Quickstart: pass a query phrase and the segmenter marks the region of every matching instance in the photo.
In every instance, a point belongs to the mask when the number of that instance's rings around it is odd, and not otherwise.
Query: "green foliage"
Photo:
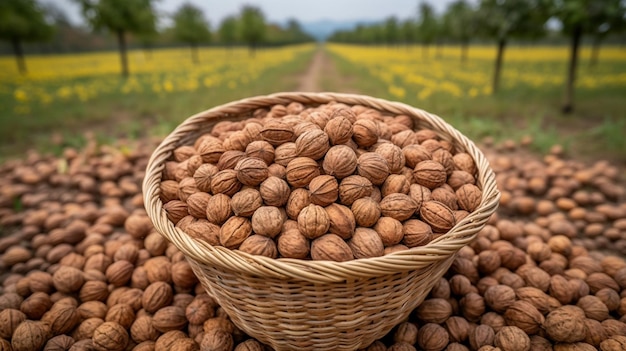
[[[432,6],[425,2],[422,2],[419,7],[418,14],[418,22],[417,27],[419,40],[426,45],[433,43],[437,37],[438,33],[438,27],[439,27],[437,18]]]
[[[553,14],[562,22],[564,33],[570,33],[577,27],[581,27],[583,32],[603,36],[609,33],[624,30],[626,26],[626,4],[621,0],[555,0],[554,5]]]
[[[0,3],[0,39],[27,41],[41,41],[49,39],[53,34],[51,25],[45,20],[45,12],[35,0],[2,0]]]
[[[466,0],[458,0],[451,3],[448,7],[443,17],[443,26],[445,27],[450,39],[464,43],[469,42],[479,26],[479,19],[476,11]]]
[[[224,18],[221,23],[218,30],[220,43],[224,44],[231,45],[239,41],[238,34],[238,22],[236,16],[229,16]]]
[[[499,40],[505,40],[510,37],[529,38],[535,38],[545,34],[545,24],[550,16],[550,0],[481,0],[478,14],[480,17],[481,31],[485,36]]]
[[[387,19],[384,24],[384,30],[385,42],[388,44],[395,44],[399,41],[400,35],[398,22],[397,18],[392,16]]]
[[[406,44],[410,44],[415,42],[417,38],[417,30],[415,21],[411,20],[412,19],[408,19],[404,21],[403,21],[401,25],[401,31],[402,41],[406,43]]]
[[[188,3],[181,6],[173,16],[174,26],[174,34],[177,39],[185,43],[192,45],[197,45],[201,43],[210,41],[211,35],[209,28],[209,25],[203,14],[202,10]]]
[[[240,27],[242,40],[249,45],[251,49],[255,48],[265,40],[266,34],[266,29],[265,18],[260,8],[248,5],[242,8],[241,13],[241,23]]]
[[[153,0],[72,0],[81,6],[82,12],[88,23],[96,30],[109,30],[113,32],[121,32],[142,33],[154,30],[156,18],[153,7]]]

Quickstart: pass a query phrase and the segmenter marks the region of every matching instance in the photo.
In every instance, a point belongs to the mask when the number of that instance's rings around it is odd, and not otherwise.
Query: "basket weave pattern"
[[[496,187],[494,175],[485,157],[471,141],[438,117],[408,105],[360,95],[327,93],[279,93],[274,95],[254,97],[219,106],[197,114],[187,119],[166,138],[153,153],[147,168],[143,186],[144,202],[148,213],[158,231],[184,253],[202,284],[229,315],[235,325],[248,334],[278,350],[298,349],[303,350],[353,350],[365,347],[386,334],[422,302],[435,283],[449,268],[457,251],[473,240],[497,206],[500,195]],[[477,184],[483,191],[479,208],[457,224],[447,233],[425,246],[380,257],[342,262],[310,261],[290,259],[272,259],[213,246],[194,240],[168,220],[159,197],[159,187],[164,166],[175,148],[192,142],[219,121],[248,119],[255,109],[280,104],[286,105],[295,101],[311,107],[335,101],[349,105],[362,105],[393,114],[402,114],[412,117],[416,128],[429,128],[439,133],[441,137],[472,156],[478,168]]]

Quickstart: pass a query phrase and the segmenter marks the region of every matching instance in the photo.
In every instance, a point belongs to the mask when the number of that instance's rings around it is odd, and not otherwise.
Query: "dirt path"
[[[299,83],[297,91],[313,92],[330,91],[349,93],[358,93],[357,90],[350,86],[351,78],[342,76],[335,65],[334,61],[329,56],[323,48],[319,48],[315,54],[308,68],[299,79]]]

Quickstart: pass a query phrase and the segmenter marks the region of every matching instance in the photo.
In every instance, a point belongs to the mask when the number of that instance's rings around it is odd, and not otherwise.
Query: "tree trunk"
[[[128,63],[127,56],[127,51],[125,33],[123,30],[118,30],[117,33],[118,43],[120,55],[121,69],[122,67],[121,73],[123,77],[128,77],[129,75]]]
[[[492,87],[492,94],[496,94],[499,89],[500,75],[501,71],[504,52],[506,45],[506,39],[502,38],[498,40],[497,56],[496,57]]]
[[[466,63],[468,54],[469,41],[467,40],[466,40],[462,42],[461,51],[462,49],[461,56],[461,61],[463,64]]]
[[[589,65],[592,68],[596,66],[598,62],[600,47],[601,43],[601,39],[600,37],[596,37],[593,41],[591,55]]]
[[[573,107],[574,91],[576,76],[576,72],[578,61],[578,52],[581,38],[582,34],[582,30],[581,26],[577,26],[573,28],[571,39],[571,44],[570,59],[568,69],[568,74],[567,78],[565,95],[565,99],[564,103],[562,107],[562,112],[567,114],[573,112]]]
[[[27,74],[27,70],[23,51],[20,39],[16,37],[14,37],[11,41],[12,47],[13,45],[13,50],[15,55],[16,61],[20,74],[25,75]]]
[[[192,43],[191,46],[192,61],[194,64],[198,64],[199,62],[198,52],[198,48],[196,43]]]

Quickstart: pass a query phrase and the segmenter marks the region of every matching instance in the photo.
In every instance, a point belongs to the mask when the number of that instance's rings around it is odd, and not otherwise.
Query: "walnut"
[[[220,242],[224,247],[231,249],[235,249],[251,234],[252,230],[251,222],[248,218],[237,216],[233,216],[228,219],[221,227],[219,236]]]
[[[193,146],[186,145],[176,148],[173,152],[174,159],[178,162],[181,162],[186,160],[190,158],[192,156],[196,154],[196,151]]]
[[[352,139],[361,147],[366,148],[375,144],[378,140],[378,136],[379,130],[378,123],[372,120],[366,119],[359,119],[355,122],[354,122],[352,127],[353,131]]]
[[[229,351],[233,350],[234,346],[234,342],[232,334],[220,329],[211,329],[206,331],[202,339],[201,346],[201,350],[222,351]]]
[[[172,280],[175,285],[175,287],[185,289],[192,289],[198,282],[197,278],[193,272],[191,267],[189,263],[185,260],[181,260],[173,263],[171,270],[172,276]]]
[[[163,205],[163,208],[166,212],[167,218],[175,224],[179,221],[184,217],[188,215],[188,207],[186,203],[182,201],[178,200],[171,200]]]
[[[451,186],[455,191],[459,189],[462,185],[470,184],[475,185],[475,178],[470,174],[464,171],[455,170],[448,176],[447,184]],[[533,207],[534,211],[534,201],[532,201]]]
[[[88,301],[92,301],[96,300],[101,301],[105,300],[108,296],[109,292],[107,283],[102,281],[86,281],[83,285],[79,293],[80,300],[84,302]]]
[[[227,219],[231,217],[232,213],[231,204],[231,199],[228,195],[222,194],[216,194],[210,198],[207,202],[206,213],[206,217],[208,221],[214,224],[219,225],[223,224]]]
[[[285,209],[287,214],[290,219],[296,220],[302,209],[310,204],[310,193],[307,189],[299,188],[292,191],[287,201]]]
[[[384,246],[380,237],[373,229],[358,227],[352,237],[348,242],[348,246],[350,247],[355,258],[366,258],[383,256],[384,252]]]
[[[321,175],[312,179],[310,183],[309,182],[310,199],[312,203],[318,205],[323,206],[327,206],[335,202],[338,197],[338,184],[336,178],[332,176],[328,175]]]
[[[481,200],[482,194],[481,190],[476,186],[472,184],[465,184],[456,191],[456,195],[458,203],[460,208],[467,211],[472,212],[477,209],[480,204]]]
[[[309,254],[310,250],[310,244],[308,239],[303,235],[302,235],[298,229],[291,229],[282,233],[278,236],[277,243],[277,247],[278,251],[282,257],[287,258],[293,258],[302,259],[306,258]]]
[[[419,328],[418,335],[417,344],[425,351],[441,351],[448,345],[449,341],[449,336],[444,328],[437,324],[432,323],[428,323]]]
[[[68,293],[74,292],[79,290],[82,286],[84,282],[83,272],[79,269],[67,266],[61,266],[53,275],[53,283],[56,289],[61,292]]]
[[[403,240],[404,234],[403,230],[403,226],[401,222],[391,217],[380,217],[376,223],[373,228],[379,235],[385,247],[389,247],[398,244]]]
[[[437,162],[444,166],[445,171],[447,176],[451,175],[455,168],[452,154],[448,151],[444,149],[437,149],[432,154],[433,158],[432,159]]]
[[[328,230],[330,226],[330,221],[328,215],[323,207],[314,204],[310,204],[302,209],[297,217],[298,227],[301,233],[306,237],[312,240],[324,235]]]
[[[416,309],[416,316],[421,320],[427,323],[435,323],[440,324],[446,321],[452,314],[452,307],[449,302],[445,299],[439,298],[433,298],[427,299]]]
[[[169,305],[172,301],[173,297],[173,291],[171,285],[162,281],[158,281],[151,284],[146,288],[144,293],[142,297],[142,305],[145,310],[150,313],[154,313],[160,309],[164,307]]]
[[[259,191],[255,189],[251,188],[247,188],[240,191],[232,196],[230,203],[232,210],[235,216],[250,217],[258,208],[262,206],[263,202]]]
[[[263,160],[268,166],[273,163],[274,159],[275,153],[274,147],[269,143],[261,140],[257,140],[250,143],[246,148],[245,153],[247,157],[252,158],[257,158]]]
[[[277,207],[271,206],[262,206],[257,209],[252,216],[251,223],[253,232],[257,234],[273,238],[280,233],[284,219],[282,213]]]
[[[602,322],[602,325],[606,331],[609,336],[619,335],[626,336],[626,323],[623,322],[618,320],[612,319],[607,319]]]
[[[46,345],[44,347],[44,351],[62,351],[69,350],[75,342],[74,338],[67,335],[59,335],[54,337],[47,341]]]
[[[472,349],[477,350],[483,346],[488,345],[492,345],[494,341],[495,336],[495,332],[490,326],[484,325],[478,325],[469,335],[469,339]]]
[[[402,152],[405,158],[405,164],[413,170],[417,164],[423,161],[432,160],[432,154],[426,149],[422,146],[417,144],[409,144],[402,148]]]
[[[397,193],[408,194],[410,189],[410,182],[405,175],[399,174],[390,174],[384,182],[381,187],[381,194],[383,197],[389,195],[393,193]]]
[[[257,158],[251,157],[247,157],[240,160],[236,165],[234,170],[237,172],[237,178],[242,184],[250,186],[257,186],[267,178],[269,174],[268,168],[266,163],[262,160]]]
[[[249,339],[239,344],[235,347],[234,351],[262,351],[264,350],[264,346],[259,342],[253,339]]]
[[[420,211],[420,215],[423,221],[429,224],[432,228],[434,232],[446,232],[452,228],[455,224],[455,219],[454,214],[450,208],[439,202],[431,200],[422,204]]]
[[[403,322],[397,326],[396,330],[393,335],[393,339],[395,343],[404,342],[412,345],[416,343],[417,339],[418,330],[417,326],[413,323],[407,322]]]
[[[619,307],[620,303],[620,298],[618,294],[615,289],[609,288],[605,288],[598,290],[594,295],[599,298],[607,307],[610,311],[614,311]]]
[[[356,227],[356,221],[353,213],[350,208],[336,203],[334,203],[324,208],[326,212],[327,212],[330,224],[328,232],[338,235],[344,239],[349,239],[353,234]]]
[[[134,268],[133,264],[125,260],[121,260],[113,263],[106,269],[105,274],[107,281],[111,284],[115,286],[124,286],[130,279],[132,275]]]
[[[290,194],[291,190],[287,182],[284,180],[274,176],[269,176],[266,180],[261,183],[259,189],[261,197],[266,205],[280,207],[286,204]]]
[[[468,292],[459,302],[463,316],[470,321],[475,322],[479,321],[480,317],[484,314],[485,310],[485,303],[483,297],[474,292]]]
[[[105,320],[108,321],[116,322],[126,328],[129,329],[132,323],[135,319],[135,315],[134,310],[132,306],[126,303],[119,303],[112,306],[107,312]]]
[[[72,337],[76,340],[92,339],[95,330],[106,321],[102,319],[98,318],[93,318],[89,318],[82,321],[76,328],[72,333]]]
[[[314,160],[310,158],[306,157],[297,157],[288,163],[286,171],[286,175],[288,183],[292,186],[298,188],[304,187],[308,185],[312,179],[320,175],[320,171],[318,163]]]
[[[0,338],[10,339],[16,329],[20,324],[26,320],[27,316],[22,312],[16,309],[8,308],[0,311]]]
[[[141,316],[136,319],[132,324],[130,328],[130,335],[132,339],[136,342],[140,343],[146,341],[155,341],[158,337],[160,333],[156,330],[152,324],[153,320],[151,316]]]
[[[154,350],[170,350],[173,344],[178,340],[187,338],[187,335],[183,332],[179,330],[172,330],[163,334],[158,337],[154,346]]]
[[[303,132],[295,141],[296,147],[296,153],[301,157],[308,157],[312,159],[317,160],[323,157],[329,149],[329,137],[325,132],[319,129],[314,129]]]
[[[538,333],[544,321],[544,317],[531,303],[521,300],[511,304],[504,314],[504,317],[507,325],[516,326],[528,334],[534,334]]]
[[[431,199],[442,203],[454,211],[458,210],[459,207],[457,201],[457,197],[455,193],[450,189],[450,187],[445,184],[444,185],[435,189],[431,193]]]
[[[11,348],[15,351],[25,351],[38,350],[42,349],[51,335],[50,327],[44,322],[40,321],[34,321],[26,320],[17,326],[11,338]]]
[[[214,316],[215,312],[214,308],[216,305],[215,301],[206,294],[197,295],[193,300],[186,308],[185,312],[187,320],[192,324],[203,324],[205,321]]]
[[[417,214],[421,208],[424,203],[431,200],[431,196],[432,192],[428,188],[418,184],[411,184],[409,191],[409,196],[413,199],[417,206],[416,213]]]
[[[240,131],[235,131],[231,134],[226,137],[223,142],[223,145],[226,150],[233,150],[244,151],[247,146],[252,140],[250,136],[246,132],[239,130]]]
[[[4,264],[6,266],[10,267],[16,265],[16,264],[25,262],[32,258],[32,252],[25,248],[18,246],[13,246],[6,250],[6,251],[2,256],[1,260]]]
[[[470,325],[468,321],[461,317],[456,316],[452,316],[447,319],[444,326],[448,332],[450,341],[457,342],[463,342],[469,338],[470,329]]]
[[[296,149],[296,145],[292,142],[288,142],[276,147],[275,151],[275,155],[274,162],[285,167],[287,166],[290,161],[297,157]]]
[[[601,351],[615,351],[624,350],[626,347],[626,336],[616,335],[613,336],[601,342],[600,347]]]
[[[605,329],[599,321],[587,318],[584,320],[586,333],[584,341],[596,347],[598,347],[602,341],[608,338],[608,335]]]
[[[268,257],[272,258],[276,258],[278,254],[277,247],[274,241],[270,238],[266,236],[260,235],[255,234],[250,236],[243,241],[239,247],[239,250],[255,255],[259,255]]]
[[[433,239],[432,230],[430,226],[426,223],[422,221],[415,219],[411,219],[406,221],[402,224],[402,231],[403,235],[402,242],[405,245],[410,248],[419,246],[423,246],[429,243]]]
[[[374,225],[379,219],[381,214],[381,210],[379,204],[371,198],[367,197],[358,199],[353,203],[351,207],[351,211],[353,212],[356,224],[362,227],[370,227]]]
[[[149,217],[145,215],[135,215],[131,215],[125,220],[124,225],[125,230],[135,238],[138,239],[143,239],[147,235],[153,230],[153,226],[151,221]]]
[[[438,162],[430,160],[426,160],[419,163],[415,166],[413,174],[414,178],[417,183],[426,187],[430,189],[434,189],[442,185],[446,182],[447,178],[446,171],[443,165]]]
[[[344,144],[349,141],[352,137],[353,133],[353,128],[352,123],[348,117],[342,116],[336,116],[326,123],[324,128],[324,132],[328,135],[329,142],[333,145]]]
[[[484,250],[479,253],[478,258],[477,267],[481,273],[489,274],[500,268],[501,264],[501,260],[500,256],[496,251],[492,250]]]
[[[226,195],[231,196],[241,189],[242,185],[237,176],[238,172],[234,170],[230,169],[226,169],[218,172],[212,177],[211,182],[211,189],[213,194],[219,194],[221,193]]]
[[[105,322],[98,327],[94,332],[92,340],[94,346],[96,350],[102,350],[121,351],[125,349],[129,341],[129,336],[124,327],[114,322]]]
[[[345,145],[337,145],[330,148],[327,152],[322,163],[322,167],[325,173],[340,179],[347,177],[353,174],[357,167],[357,156],[353,149]]]
[[[455,168],[466,172],[471,175],[475,175],[477,171],[477,168],[472,157],[469,154],[460,152],[461,153],[456,153],[453,157]]]
[[[530,340],[529,336],[517,327],[513,326],[505,326],[500,329],[496,334],[494,340],[495,346],[503,350],[520,351],[530,351]]]
[[[405,156],[401,148],[391,143],[384,143],[377,147],[374,151],[384,157],[387,162],[389,169],[390,173],[400,173],[404,167],[406,162],[405,160]]]
[[[277,146],[291,141],[294,136],[294,130],[290,125],[283,121],[275,119],[271,119],[266,121],[263,127],[260,132],[261,138],[274,146]]]
[[[197,189],[202,192],[211,192],[211,180],[214,175],[219,171],[215,165],[211,164],[203,164],[193,173],[193,177]]]
[[[192,177],[185,177],[179,182],[178,193],[178,198],[183,201],[187,201],[188,197],[192,194],[198,192],[195,181]]]
[[[202,219],[206,218],[207,206],[211,196],[210,194],[203,192],[198,192],[189,196],[186,201],[188,206],[187,209],[190,215],[194,216],[195,218]]]
[[[327,260],[340,262],[345,261],[352,260],[354,257],[351,249],[343,239],[337,235],[333,234],[326,234],[312,241],[311,246],[311,258],[314,260]]]
[[[583,340],[585,336],[584,312],[580,308],[573,306],[568,306],[564,307],[561,307],[549,313],[545,319],[543,326],[549,337],[553,340],[559,342],[575,342]]]
[[[180,329],[184,328],[187,324],[187,320],[185,316],[185,311],[183,308],[175,306],[167,306],[160,309],[154,314],[153,319],[153,325],[155,329],[159,331],[164,333],[168,331]]]
[[[365,152],[358,157],[357,162],[357,174],[368,179],[375,185],[381,185],[389,175],[389,168],[386,160],[380,155],[376,153],[372,152]]]
[[[222,154],[218,161],[216,165],[218,171],[227,170],[229,169],[233,171],[238,162],[245,158],[246,158],[246,153],[242,151],[238,150],[228,150]]]
[[[356,175],[352,175],[343,179],[339,186],[339,194],[340,200],[343,205],[350,206],[354,203],[356,199],[367,197],[371,195],[373,190],[373,186],[371,181],[364,177]]]
[[[415,201],[409,196],[405,194],[397,193],[393,193],[384,197],[380,203],[381,212],[384,216],[391,217],[400,221],[408,220],[415,212],[417,208]]]

